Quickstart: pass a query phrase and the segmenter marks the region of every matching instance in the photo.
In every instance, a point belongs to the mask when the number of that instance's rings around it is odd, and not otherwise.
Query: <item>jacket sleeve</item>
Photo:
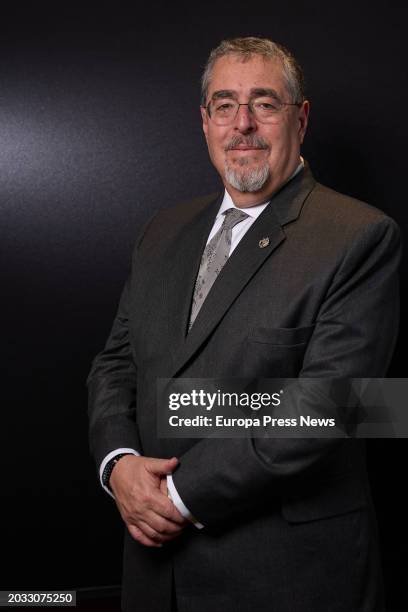
[[[400,242],[398,226],[388,217],[383,216],[357,232],[352,245],[344,256],[320,309],[312,336],[307,347],[299,378],[340,378],[383,377],[386,373],[396,341],[399,313],[397,272],[400,256]],[[245,517],[266,500],[268,494],[281,491],[312,478],[319,482],[319,471],[324,471],[336,455],[341,455],[344,468],[351,447],[347,447],[348,440],[337,438],[265,438],[220,439],[208,438],[199,441],[180,458],[180,465],[173,477],[174,484],[182,500],[196,518],[206,526],[216,526],[240,515]],[[321,402],[321,394],[292,396],[295,405],[287,406],[289,413],[309,414],[314,402]],[[315,405],[316,413],[324,411],[324,405]]]
[[[113,450],[119,448],[131,448],[142,453],[135,417],[136,405],[136,365],[132,357],[129,339],[128,320],[128,301],[129,283],[128,279],[123,290],[112,328],[104,349],[95,358],[87,380],[88,390],[89,437],[91,452],[98,468],[106,456]]]

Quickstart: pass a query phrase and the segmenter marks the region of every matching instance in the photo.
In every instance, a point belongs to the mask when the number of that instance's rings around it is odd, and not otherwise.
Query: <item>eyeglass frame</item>
[[[264,123],[263,121],[258,119],[253,111],[252,106],[253,101],[264,96],[255,97],[247,103],[239,103],[237,100],[236,102],[238,106],[236,112],[234,116],[229,123],[223,125],[228,125],[234,122],[239,112],[240,106],[248,106],[248,110],[254,118],[256,120],[262,123]],[[277,98],[277,102],[283,106],[296,106],[300,108],[304,101],[293,103],[283,102],[278,99]],[[202,108],[206,110],[208,116],[213,122],[214,120],[211,114],[209,108],[210,104],[215,100],[220,98],[212,98],[206,106],[201,105]],[[275,113],[278,114],[283,109],[281,108]]]

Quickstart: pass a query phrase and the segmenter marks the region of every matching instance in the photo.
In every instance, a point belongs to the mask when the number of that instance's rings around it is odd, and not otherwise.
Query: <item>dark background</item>
[[[98,9],[52,9],[40,4],[33,8],[3,8],[0,30],[0,212],[1,319],[3,342],[2,420],[0,430],[1,487],[0,498],[1,589],[88,588],[120,583],[122,526],[113,501],[100,489],[88,450],[85,381],[93,357],[105,342],[129,264],[133,241],[142,223],[158,208],[219,189],[219,180],[208,159],[199,117],[199,79],[208,53],[222,38],[240,35],[268,36],[288,46],[304,65],[312,108],[309,130],[303,152],[318,180],[338,190],[375,204],[397,220],[406,235],[407,229],[406,184],[407,98],[406,15],[391,3],[258,3],[236,2],[230,5],[202,4],[179,6],[151,3],[148,13],[136,4],[131,12],[122,5],[99,5]],[[403,440],[378,440],[369,442],[370,472],[378,515],[390,611],[408,609],[403,587],[408,568],[405,487],[407,442]],[[404,353],[407,332],[404,318],[390,376],[406,377]],[[405,308],[406,280],[402,272],[402,312]]]

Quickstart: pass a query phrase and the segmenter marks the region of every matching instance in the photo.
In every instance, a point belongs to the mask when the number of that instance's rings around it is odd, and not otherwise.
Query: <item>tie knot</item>
[[[223,228],[227,231],[231,229],[238,223],[248,217],[248,214],[241,210],[237,208],[230,208],[224,212],[225,218],[223,224]]]

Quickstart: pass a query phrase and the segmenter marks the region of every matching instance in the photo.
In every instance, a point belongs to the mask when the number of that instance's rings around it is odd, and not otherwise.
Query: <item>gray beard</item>
[[[265,163],[259,168],[250,169],[245,167],[245,160],[242,161],[240,169],[231,167],[226,159],[225,164],[225,179],[234,188],[241,192],[255,192],[260,190],[263,188],[270,176],[270,167]]]

